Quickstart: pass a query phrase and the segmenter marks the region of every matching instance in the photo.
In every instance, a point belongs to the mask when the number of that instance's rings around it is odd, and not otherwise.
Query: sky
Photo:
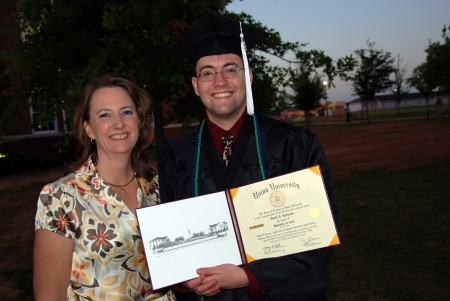
[[[361,0],[261,0],[235,0],[227,6],[227,10],[236,13],[245,12],[264,25],[279,32],[283,41],[308,43],[304,50],[316,49],[321,50],[334,59],[353,54],[355,50],[367,47],[367,39],[375,43],[375,48],[390,52],[393,57],[397,58],[398,53],[403,60],[402,66],[407,66],[405,76],[409,77],[413,69],[427,59],[424,51],[428,46],[430,40],[434,42],[438,41],[442,42],[441,31],[444,25],[450,25],[450,0],[379,0],[375,1]],[[353,94],[351,83],[337,79],[335,82],[336,88],[328,89],[328,101],[349,101],[356,98]],[[270,61],[275,65],[287,66],[282,60],[274,58]],[[288,54],[285,58],[294,60],[293,54]],[[414,88],[409,92],[417,92]]]

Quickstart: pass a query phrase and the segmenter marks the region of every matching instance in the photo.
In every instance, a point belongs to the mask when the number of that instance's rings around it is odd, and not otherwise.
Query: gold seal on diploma
[[[283,206],[286,200],[286,198],[283,192],[277,190],[273,192],[272,192],[269,198],[271,204],[276,207],[280,207]]]
[[[312,207],[309,211],[310,216],[313,218],[318,218],[320,215],[320,210],[316,207]]]

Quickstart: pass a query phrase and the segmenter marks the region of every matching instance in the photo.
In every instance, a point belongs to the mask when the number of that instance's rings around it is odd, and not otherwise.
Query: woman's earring
[[[95,139],[93,139],[91,138],[90,140],[93,145],[95,145],[96,144]]]

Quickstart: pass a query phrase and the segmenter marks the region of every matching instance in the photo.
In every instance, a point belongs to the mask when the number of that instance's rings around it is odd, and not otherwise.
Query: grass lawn
[[[450,159],[446,164],[422,167],[387,173],[380,170],[357,172],[347,177],[335,180],[341,210],[338,225],[342,245],[334,247],[330,276],[329,300],[450,300],[450,246],[449,242],[450,232]]]
[[[393,119],[406,118],[423,117],[427,117],[427,107],[406,107],[404,108],[400,107],[400,110],[394,109],[389,109],[373,110],[369,111],[369,116],[370,120],[378,120]],[[428,116],[431,118],[436,118],[436,111],[433,105],[429,105],[428,108]],[[448,117],[449,109],[448,104],[443,107],[444,116]]]
[[[369,110],[369,117],[371,121],[375,121],[392,120],[410,118],[427,118],[427,109],[428,111],[428,118],[433,119],[437,118],[436,111],[433,105],[429,105],[428,110],[426,106],[420,107],[400,107],[400,112],[396,109],[387,109]],[[341,122],[345,122],[345,115],[340,116],[327,116],[311,117],[311,125],[319,124],[323,124]],[[304,120],[294,119],[287,119],[283,121],[297,125],[304,126],[305,122]],[[444,118],[448,118],[450,111],[449,105],[444,105],[443,108]],[[355,120],[350,123],[359,123],[359,120]]]

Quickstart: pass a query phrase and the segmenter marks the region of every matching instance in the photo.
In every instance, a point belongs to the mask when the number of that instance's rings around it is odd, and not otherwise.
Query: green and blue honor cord
[[[196,145],[194,155],[193,169],[192,176],[192,197],[198,196],[198,175],[199,169],[200,157],[202,138],[203,129],[205,124],[205,120],[204,118],[198,129],[196,141]],[[265,167],[260,129],[257,117],[253,114],[253,125],[255,137],[257,153],[260,171],[261,171],[262,178],[264,181],[267,177],[267,173]]]

